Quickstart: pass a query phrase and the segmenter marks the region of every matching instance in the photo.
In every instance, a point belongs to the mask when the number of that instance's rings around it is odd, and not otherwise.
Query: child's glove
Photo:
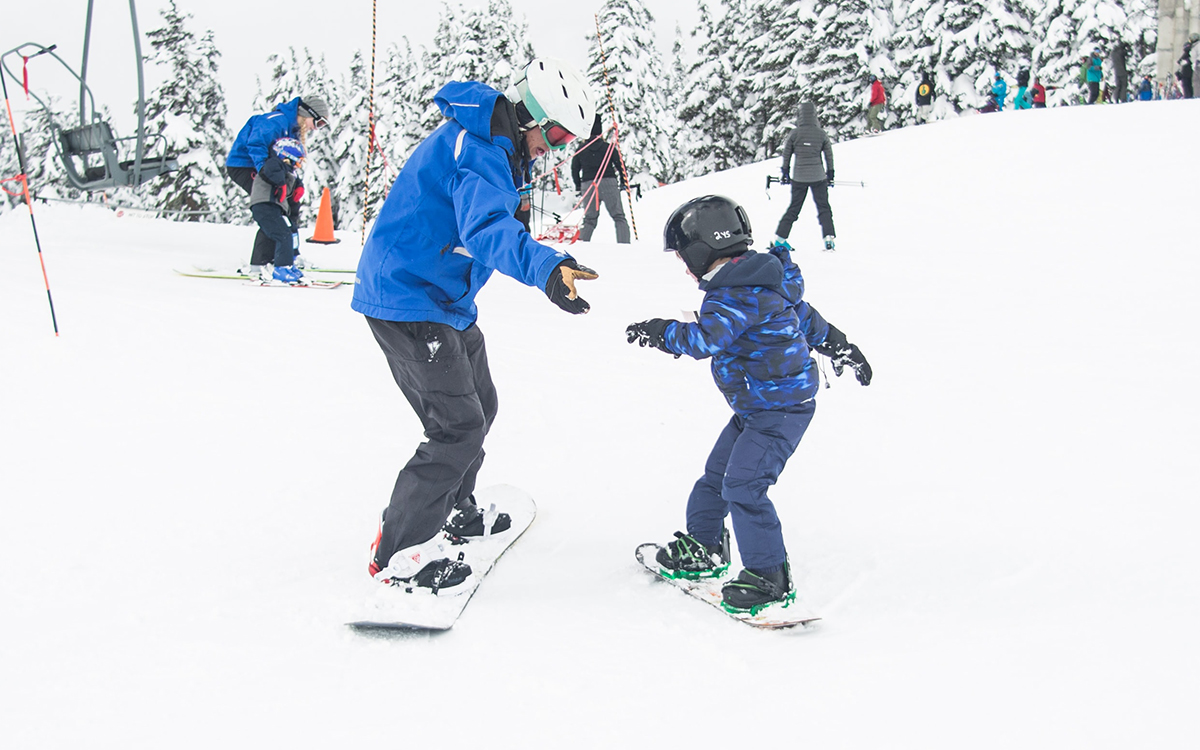
[[[288,190],[286,184],[281,184],[273,188],[272,195],[275,201],[280,204],[286,204],[288,194]]]
[[[641,347],[651,346],[664,352],[672,354],[678,359],[681,355],[668,349],[665,342],[665,331],[667,326],[671,321],[657,318],[629,325],[626,329],[627,342],[631,344],[637,342]]]
[[[259,176],[264,179],[273,186],[277,186],[285,184],[290,171],[283,162],[283,161],[276,156],[271,156],[264,161],[258,173]]]
[[[302,182],[298,178],[291,192],[290,198],[291,204],[300,204],[305,193],[305,188]]]
[[[815,351],[830,358],[835,374],[840,377],[845,366],[853,367],[857,379],[861,385],[866,386],[870,384],[872,377],[871,367],[857,346],[848,342],[844,333],[829,323],[829,331],[824,343],[813,347]]]
[[[588,312],[590,305],[583,299],[579,297],[575,287],[575,280],[592,280],[598,278],[598,274],[591,269],[578,265],[574,259],[568,258],[558,264],[551,274],[546,285],[545,292],[552,302],[565,311],[572,314],[580,314]]]

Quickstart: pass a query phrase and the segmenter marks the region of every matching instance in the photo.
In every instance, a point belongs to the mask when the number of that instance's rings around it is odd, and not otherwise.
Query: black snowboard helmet
[[[714,261],[724,257],[732,257],[745,252],[752,241],[750,221],[742,207],[724,196],[708,195],[688,201],[677,208],[667,220],[664,230],[664,252],[678,252],[691,273],[698,278],[705,274]]]

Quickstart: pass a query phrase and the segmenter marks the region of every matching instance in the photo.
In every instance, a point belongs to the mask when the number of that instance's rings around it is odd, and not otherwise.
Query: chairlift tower
[[[79,123],[72,127],[64,127],[53,121],[53,113],[47,102],[33,92],[28,93],[50,114],[54,133],[53,143],[71,187],[84,191],[99,191],[120,187],[137,187],[160,175],[177,170],[177,161],[166,154],[166,139],[159,133],[148,138],[145,129],[144,79],[140,37],[134,0],[128,0],[137,74],[137,132],[135,136],[117,137],[111,125],[101,117],[96,108],[94,96],[87,83],[88,63],[94,0],[88,0],[81,65],[78,73],[56,53],[57,46],[28,42],[0,55],[0,75],[7,75],[20,85],[25,79],[10,68],[10,62],[26,65],[30,59],[46,55],[60,63],[79,83]]]

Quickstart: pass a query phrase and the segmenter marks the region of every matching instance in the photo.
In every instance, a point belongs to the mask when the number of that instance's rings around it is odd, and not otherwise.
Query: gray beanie
[[[301,97],[302,104],[309,108],[329,122],[331,113],[327,102],[324,97],[317,95],[306,95]]]

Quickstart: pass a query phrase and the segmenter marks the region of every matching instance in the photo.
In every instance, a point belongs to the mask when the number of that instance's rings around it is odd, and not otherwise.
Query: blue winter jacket
[[[665,345],[672,352],[699,358],[711,357],[713,378],[734,411],[742,415],[769,410],[787,410],[815,397],[820,382],[814,360],[809,354],[809,346],[823,343],[828,335],[828,324],[816,310],[803,301],[803,278],[785,250],[776,255],[748,251],[723,265],[700,282],[706,294],[696,323],[671,322],[664,331]]]
[[[449,82],[436,94],[435,102],[448,119],[416,148],[393,184],[361,253],[351,308],[358,312],[382,320],[439,322],[463,331],[477,320],[476,295],[496,270],[525,284],[544,289],[553,269],[569,256],[536,242],[513,214],[519,205],[518,178],[514,173],[518,132],[492,134],[493,113],[502,94],[489,86],[473,82]],[[512,109],[506,100],[498,106]]]
[[[1086,78],[1088,82],[1100,82],[1103,77],[1102,71],[1103,59],[1098,55],[1091,56],[1087,70]]]
[[[297,97],[290,101],[279,105],[270,113],[252,116],[243,127],[236,138],[226,159],[226,167],[247,167],[259,170],[266,159],[271,155],[270,148],[280,137],[300,138],[300,131],[297,122],[297,114],[301,98]]]

